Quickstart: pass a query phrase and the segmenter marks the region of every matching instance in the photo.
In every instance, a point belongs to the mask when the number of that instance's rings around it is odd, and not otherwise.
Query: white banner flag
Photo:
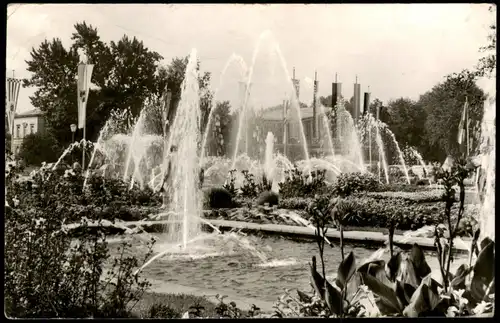
[[[17,109],[17,104],[20,90],[21,86],[21,80],[16,79],[12,78],[8,78],[6,85],[6,105],[7,115],[9,130],[13,136],[13,127],[16,109]]]
[[[78,90],[78,128],[84,128],[86,121],[86,109],[87,101],[89,93],[89,89],[91,81],[92,73],[94,65],[92,64],[78,64],[78,85],[77,83]]]
[[[468,122],[468,100],[466,96],[466,101],[465,101],[461,119],[460,122],[458,130],[457,142],[460,144],[464,143],[462,142],[467,142],[466,134]]]

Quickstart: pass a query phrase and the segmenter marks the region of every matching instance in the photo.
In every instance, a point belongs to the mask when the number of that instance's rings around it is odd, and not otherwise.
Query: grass
[[[167,294],[152,292],[145,292],[141,300],[137,303],[133,309],[133,314],[140,318],[148,318],[150,308],[155,304],[160,304],[167,305],[179,315],[175,318],[180,318],[184,313],[188,311],[191,306],[200,305],[204,307],[203,315],[207,317],[216,317],[217,315],[215,311],[216,304],[203,297],[185,294]]]

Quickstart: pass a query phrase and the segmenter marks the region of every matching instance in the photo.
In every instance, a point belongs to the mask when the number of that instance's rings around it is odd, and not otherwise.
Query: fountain
[[[272,132],[268,132],[265,143],[266,143],[265,150],[264,169],[264,173],[267,179],[272,180],[275,166],[274,165],[273,153],[274,145],[274,136]]]
[[[481,127],[480,156],[480,162],[478,190],[481,203],[479,219],[479,226],[481,235],[481,239],[485,237],[495,240],[495,183],[496,135],[496,68],[493,77],[488,79],[481,79],[480,84],[487,94],[487,98],[484,104],[484,112]]]
[[[382,134],[389,138],[389,142],[393,147],[398,157],[401,166],[405,175],[407,183],[410,184],[410,179],[405,161],[402,153],[394,134],[385,123],[375,118],[370,114],[366,114],[360,121],[360,125],[361,141],[369,140],[370,150],[373,145],[371,143],[371,135],[375,128],[375,142],[378,149],[379,156],[381,160],[379,160],[384,171],[386,182],[389,183],[389,168],[386,155],[386,148],[384,144],[384,140],[382,138]]]
[[[198,143],[200,139],[200,108],[199,87],[197,67],[196,50],[192,50],[186,67],[185,76],[182,86],[181,98],[174,121],[171,127],[171,134],[167,144],[167,152],[174,144],[177,148],[177,153],[172,162],[172,193],[173,197],[170,208],[173,212],[172,221],[182,220],[182,224],[173,224],[168,227],[168,240],[177,242],[181,241],[185,250],[188,241],[198,236],[201,232],[201,227],[197,217],[201,216],[202,208],[202,202],[201,193],[198,187],[199,173]],[[196,217],[190,218],[190,214]]]
[[[420,178],[428,177],[427,176],[428,172],[427,171],[427,167],[421,155],[415,148],[411,146],[407,146],[404,150],[405,154],[406,154],[416,159],[420,166],[420,167],[416,166],[411,167],[412,171]],[[421,171],[419,168],[421,167]]]

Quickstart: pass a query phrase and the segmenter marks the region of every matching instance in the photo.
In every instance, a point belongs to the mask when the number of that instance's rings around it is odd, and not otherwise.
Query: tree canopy
[[[23,80],[24,86],[29,87],[37,86],[35,94],[30,98],[33,106],[45,112],[48,130],[53,134],[59,145],[64,146],[70,142],[71,136],[69,125],[77,122],[77,66],[79,62],[79,51],[83,51],[88,58],[89,63],[95,64],[92,79],[93,86],[91,87],[87,106],[86,138],[93,141],[97,139],[98,133],[113,110],[130,109],[133,116],[137,116],[147,98],[161,93],[159,77],[163,76],[156,73],[161,56],[157,53],[148,49],[143,42],[125,35],[117,42],[111,41],[108,45],[100,39],[97,29],[83,22],[75,25],[75,31],[71,38],[73,42],[69,48],[65,48],[60,39],[46,40],[41,43],[38,48],[33,48],[31,52],[31,59],[27,60],[28,69],[32,74],[30,78]]]

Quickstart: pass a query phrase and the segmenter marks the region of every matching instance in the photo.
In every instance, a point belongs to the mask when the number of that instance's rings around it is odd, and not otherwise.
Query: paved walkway
[[[197,296],[205,296],[209,300],[217,304],[218,300],[215,296],[218,292],[215,290],[205,289],[193,287],[170,283],[154,279],[147,278],[151,285],[150,290],[157,293],[168,294],[189,294]],[[272,307],[273,303],[261,300],[256,298],[242,297],[237,295],[223,292],[219,294],[229,296],[223,301],[226,303],[233,301],[236,303],[238,308],[242,310],[249,310],[253,303],[264,312],[268,313],[275,311]]]

